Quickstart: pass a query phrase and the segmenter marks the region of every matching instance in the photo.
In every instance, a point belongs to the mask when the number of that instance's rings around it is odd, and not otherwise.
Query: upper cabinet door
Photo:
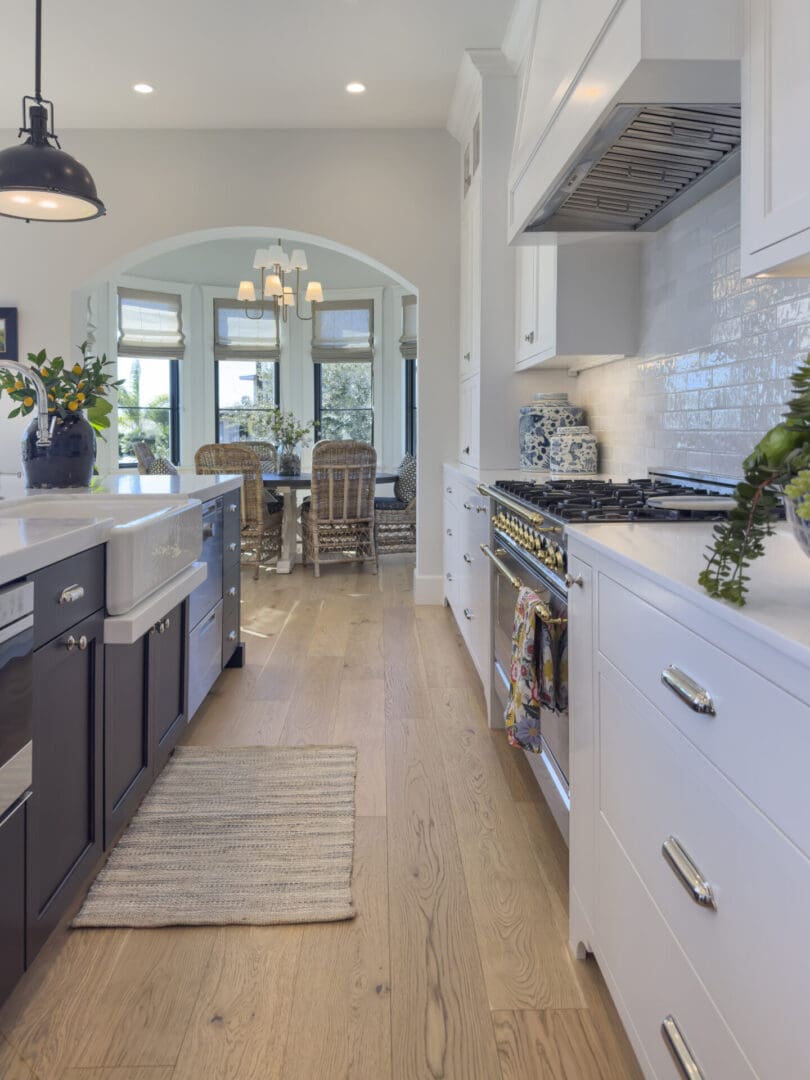
[[[480,371],[481,311],[481,234],[482,230],[480,184],[479,179],[475,176],[463,204],[461,246],[461,315],[460,338],[461,343],[460,376],[463,380]]]
[[[516,251],[516,334],[516,367],[520,367],[537,353],[536,343],[538,330],[538,293],[537,276],[538,248],[534,246],[520,246]]]
[[[807,61],[807,44],[810,39],[810,5],[804,0],[749,0],[743,71],[742,212],[742,275],[775,271],[790,275],[810,275],[810,126],[807,121],[810,110],[810,66]]]

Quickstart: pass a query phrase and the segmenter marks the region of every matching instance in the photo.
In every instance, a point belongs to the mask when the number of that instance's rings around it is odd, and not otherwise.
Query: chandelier
[[[238,300],[243,302],[247,319],[261,319],[267,310],[271,308],[277,321],[287,322],[290,308],[300,321],[311,321],[314,316],[303,314],[301,310],[301,274],[308,269],[306,254],[302,249],[294,249],[289,257],[285,252],[280,241],[268,247],[256,250],[252,268],[259,271],[258,286],[251,280],[240,280],[238,291]],[[320,282],[310,281],[305,287],[304,303],[323,302],[323,290]],[[287,283],[288,277],[294,273],[295,287]]]

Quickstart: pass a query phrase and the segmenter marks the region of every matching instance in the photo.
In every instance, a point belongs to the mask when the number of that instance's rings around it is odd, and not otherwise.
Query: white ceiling
[[[266,235],[251,239],[215,240],[191,245],[177,251],[167,253],[130,267],[128,271],[131,275],[178,283],[221,285],[235,288],[242,279],[256,279],[257,272],[252,269],[254,253],[257,247],[265,247],[275,239]],[[358,288],[396,284],[393,279],[360,260],[301,241],[283,240],[283,246],[289,254],[294,247],[302,247],[306,252],[309,269],[304,275],[306,280],[320,280],[325,288]]]
[[[500,47],[514,0],[231,0],[230,4],[217,0],[44,0],[44,94],[55,101],[57,128],[189,128],[443,127],[463,49]],[[33,92],[33,0],[4,0],[3,7],[3,54],[0,66],[0,127],[18,127],[21,96]],[[363,81],[369,89],[362,95],[345,94],[344,85],[351,80]],[[133,94],[131,85],[141,80],[156,86],[154,95]]]

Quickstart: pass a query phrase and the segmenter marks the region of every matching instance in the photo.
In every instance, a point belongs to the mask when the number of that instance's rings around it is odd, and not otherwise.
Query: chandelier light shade
[[[312,314],[304,315],[300,309],[302,287],[301,274],[308,269],[308,261],[304,249],[294,249],[289,256],[279,242],[257,249],[254,254],[253,269],[258,271],[258,285],[249,280],[244,280],[239,283],[237,295],[239,300],[245,304],[245,317],[256,320],[262,318],[266,310],[271,308],[277,321],[287,322],[290,308],[300,321],[312,321]],[[306,286],[303,302],[310,303],[323,301],[323,289],[321,283],[312,280]],[[286,282],[286,276],[295,272],[295,287]]]
[[[98,196],[94,180],[88,170],[74,158],[62,150],[54,130],[54,108],[52,102],[41,96],[42,0],[36,0],[35,63],[35,94],[22,98],[22,124],[19,134],[29,136],[24,142],[0,152],[0,215],[26,220],[71,222],[96,218],[106,213],[105,206]]]

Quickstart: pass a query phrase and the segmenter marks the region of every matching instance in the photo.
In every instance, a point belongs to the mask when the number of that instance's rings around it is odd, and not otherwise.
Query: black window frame
[[[417,380],[417,357],[405,357],[405,392],[404,396],[405,418],[405,452],[416,457],[418,425]]]
[[[349,407],[333,410],[328,409],[325,411],[354,412],[371,413],[371,437],[368,443],[373,446],[375,437],[374,379],[374,366],[373,361],[352,359],[348,357],[345,361],[314,361],[314,418],[316,439],[322,439],[321,429],[322,411],[322,375],[321,370],[324,363],[336,364],[345,363],[365,363],[369,365],[371,372],[371,405],[353,408]]]
[[[272,363],[275,369],[274,376],[274,405],[276,409],[280,408],[280,360],[263,360],[248,356],[214,361],[214,414],[215,442],[220,443],[220,431],[219,420],[220,414],[219,389],[219,365],[235,362]],[[222,411],[233,412],[270,412],[270,407],[251,408],[244,407],[231,407]]]
[[[176,357],[145,356],[145,357],[126,357],[122,359],[138,359],[142,363],[157,360],[169,361],[169,405],[166,409],[169,413],[169,459],[172,464],[179,467],[180,463],[180,359]],[[117,437],[117,466],[119,470],[126,469],[138,469],[138,462],[121,462],[120,433]],[[138,411],[152,411],[155,406],[140,406],[116,408],[116,421],[120,415],[120,412],[131,413]]]

